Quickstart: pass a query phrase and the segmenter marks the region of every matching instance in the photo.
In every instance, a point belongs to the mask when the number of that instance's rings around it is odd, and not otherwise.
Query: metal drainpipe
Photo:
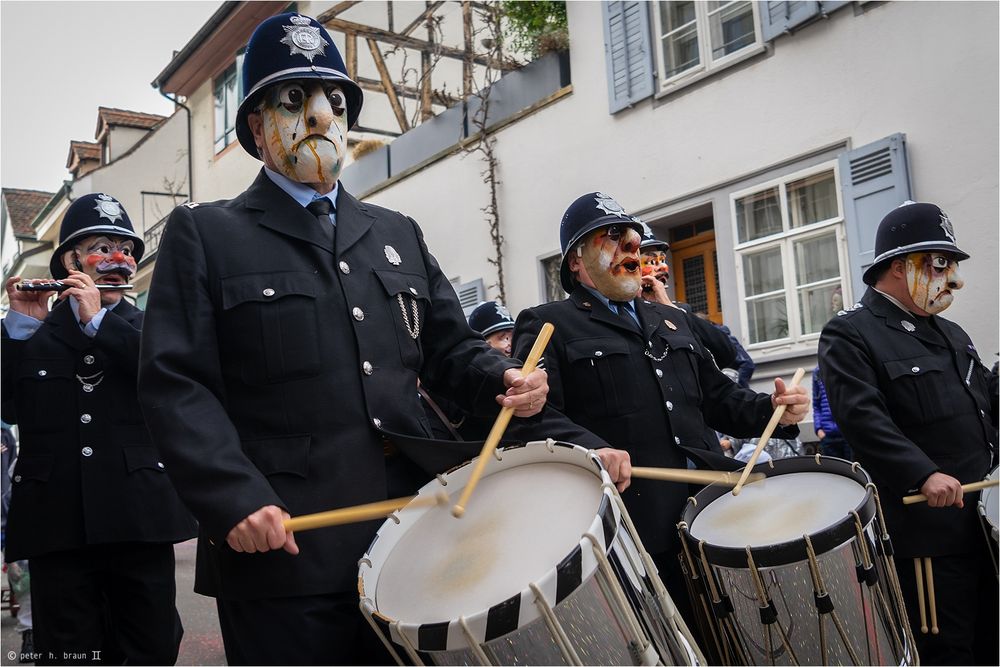
[[[185,110],[187,117],[187,150],[188,172],[188,201],[193,201],[193,167],[192,144],[192,113],[190,108],[184,104],[178,101],[176,93],[173,98],[157,87],[157,92],[162,96]]]

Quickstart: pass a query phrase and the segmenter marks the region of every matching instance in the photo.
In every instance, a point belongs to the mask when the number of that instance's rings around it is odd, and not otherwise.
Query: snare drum
[[[425,485],[412,505],[388,517],[359,565],[360,608],[399,663],[430,664],[700,664],[700,652],[662,584],[609,477],[595,454],[581,447],[549,440],[501,449],[488,462],[462,519],[453,518],[447,505],[432,506],[425,500],[444,490],[454,503],[468,482],[474,462],[463,464]]]
[[[706,635],[704,647],[715,663],[726,664],[824,664],[908,665],[917,663],[915,644],[908,623],[875,486],[859,465],[819,456],[784,459],[754,468],[768,476],[764,480],[745,486],[737,497],[727,487],[709,486],[688,501],[679,526],[692,597]]]

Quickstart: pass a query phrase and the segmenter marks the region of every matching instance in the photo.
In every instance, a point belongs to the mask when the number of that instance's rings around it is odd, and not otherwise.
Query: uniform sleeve
[[[520,363],[492,350],[481,337],[469,327],[454,289],[441,270],[435,258],[430,254],[418,225],[407,217],[418,237],[428,277],[431,303],[425,314],[420,341],[425,357],[420,379],[433,391],[449,397],[470,414],[481,417],[492,417],[497,415],[500,409],[494,398],[506,391],[502,376],[507,369],[521,367]]]
[[[201,524],[216,541],[222,541],[238,522],[263,506],[283,504],[264,476],[243,453],[236,429],[226,413],[213,304],[209,293],[206,252],[189,208],[181,206],[171,214],[159,248],[143,327],[138,381],[139,397],[151,435],[166,463],[167,471],[178,493]]]
[[[711,360],[701,359],[699,371],[699,380],[702,392],[702,411],[706,424],[716,430],[736,437],[749,438],[761,436],[774,411],[771,402],[770,395],[756,392],[739,386],[719,370]],[[772,438],[792,439],[798,436],[799,430],[796,425],[776,427]]]
[[[876,477],[891,485],[890,493],[901,495],[912,489],[918,488],[927,477],[939,469],[932,460],[916,445],[906,437],[890,417],[885,396],[879,387],[875,370],[877,361],[854,324],[847,318],[835,317],[825,327],[820,338],[818,350],[820,372],[833,418],[842,434],[868,470]]]

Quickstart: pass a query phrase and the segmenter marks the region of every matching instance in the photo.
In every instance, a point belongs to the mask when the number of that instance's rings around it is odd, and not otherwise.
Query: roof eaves
[[[161,90],[163,85],[194,53],[205,39],[212,34],[215,30],[241,3],[236,1],[226,1],[216,11],[179,52],[178,51],[167,65],[151,83],[151,87]]]

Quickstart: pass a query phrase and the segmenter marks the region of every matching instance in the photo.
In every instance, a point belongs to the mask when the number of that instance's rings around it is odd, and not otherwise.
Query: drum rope
[[[704,549],[705,541],[700,539],[698,544],[703,571],[710,587],[713,615],[718,618],[723,631],[723,636],[732,647],[738,663],[746,665],[753,663],[749,660],[748,654],[742,645],[730,611],[724,604],[715,580],[715,574],[710,566]],[[730,602],[727,595],[726,602]]]
[[[682,616],[677,612],[675,606],[659,576],[649,577],[653,584],[654,591],[662,606],[671,609],[671,617],[676,628],[685,638],[701,663],[705,664],[705,657],[702,653],[693,635]],[[657,569],[644,545],[619,493],[613,484],[606,483],[601,486],[610,489],[620,514],[637,549],[643,562],[644,567],[647,572],[657,572]]]
[[[705,595],[705,586],[698,581],[702,577],[698,574],[699,569],[691,555],[685,534],[688,529],[687,521],[680,521],[677,525],[678,532],[682,548],[682,557],[686,563],[689,574],[690,584],[689,589],[692,599],[696,597],[703,610],[703,618],[708,621],[702,625],[708,626],[719,659],[728,659],[728,653],[723,651],[719,636],[721,628],[717,628],[714,616],[709,610]]]
[[[784,648],[793,664],[797,665],[801,664],[791,646],[784,628],[778,619],[777,608],[768,596],[760,573],[753,558],[751,546],[747,545],[746,549],[748,568],[758,593],[758,597],[761,607],[761,620],[767,627],[766,637],[767,641],[767,649],[773,665],[776,657],[773,649],[770,626],[777,625],[778,634]],[[763,609],[769,610],[770,622],[765,621]]]
[[[859,514],[855,509],[849,513],[854,517],[857,540],[857,551],[860,555],[855,566],[865,573],[863,577],[859,574],[859,593],[863,604],[866,588],[868,592],[868,607],[871,611],[873,625],[875,612],[879,607],[886,615],[886,621],[890,619],[884,598],[881,594],[881,587],[875,584],[879,583],[877,572],[872,572],[874,567],[872,558]],[[866,632],[866,652],[868,657],[867,664],[876,664],[872,659],[872,642],[870,636]],[[894,645],[898,645],[898,636],[891,622],[888,623],[892,634]],[[880,653],[876,637],[875,644],[875,653]],[[878,631],[873,628],[873,633]]]
[[[476,655],[482,665],[492,665],[494,664],[488,657],[471,631],[463,614],[458,620],[463,633],[466,637],[469,646]]]
[[[827,646],[823,616],[829,615],[854,665],[862,664],[847,637],[838,615],[829,596],[824,584],[818,563],[818,559],[811,541],[808,535],[804,535],[811,574],[813,578],[817,603],[817,608],[820,613],[819,620],[823,664],[827,664]],[[821,603],[821,599],[826,601]]]
[[[583,663],[569,642],[569,640],[550,606],[536,583],[532,582],[528,585],[535,595],[535,603],[539,608],[545,621],[557,644],[567,664],[582,666]]]
[[[385,636],[373,619],[374,609],[370,600],[366,598],[362,598],[359,604],[362,613],[375,633],[380,639],[386,648],[398,665],[404,664],[390,641]],[[415,658],[415,664],[422,664],[419,660],[419,658]]]
[[[994,545],[998,542],[992,538],[992,537],[986,526],[985,516],[981,516],[979,523],[988,547],[991,553],[991,555],[996,556],[994,549]],[[998,559],[995,557],[990,559],[994,567],[995,573],[999,579],[1000,577],[1000,567],[998,567]],[[982,504],[982,494],[980,502]]]
[[[878,490],[873,482],[866,483],[866,489],[870,491],[875,501],[882,552],[888,563],[885,576],[889,588],[895,601],[896,617],[902,628],[905,643],[909,648],[910,656],[900,656],[904,658],[911,657],[911,664],[919,664],[919,657],[913,632],[905,612],[906,608],[897,574],[890,537],[887,532],[887,525],[885,521]]]
[[[611,598],[615,602],[625,624],[632,635],[634,644],[641,648],[639,655],[645,652],[650,642],[643,631],[620,587],[610,586],[608,582],[615,580],[613,570],[604,550],[595,537],[590,532],[583,535],[590,541],[595,557],[598,562],[598,572],[604,578],[599,580],[603,590],[606,586],[608,590],[604,590],[605,596]],[[638,570],[633,563],[633,569]]]

